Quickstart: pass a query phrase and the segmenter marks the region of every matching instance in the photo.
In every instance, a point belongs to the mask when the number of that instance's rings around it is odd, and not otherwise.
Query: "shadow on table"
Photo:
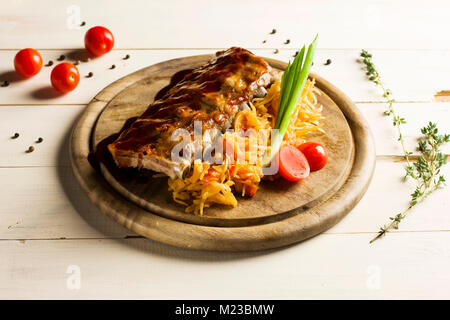
[[[78,183],[70,166],[69,149],[70,130],[66,134],[58,153],[58,176],[64,191],[71,204],[82,218],[93,228],[99,232],[105,237],[98,238],[112,241],[116,241],[122,245],[141,251],[146,254],[151,254],[163,256],[170,258],[185,260],[191,260],[209,262],[214,262],[229,261],[256,257],[272,253],[283,249],[275,249],[253,252],[223,253],[208,251],[198,251],[179,248],[154,241],[140,236],[121,226],[105,215],[91,202]],[[292,247],[288,245],[286,248]]]
[[[44,86],[37,89],[31,92],[30,95],[33,98],[38,100],[42,100],[53,99],[65,95],[55,90],[52,86],[48,85],[49,86]]]
[[[74,49],[67,52],[65,52],[65,54],[68,60],[70,61],[77,62],[75,61],[85,62],[89,60],[90,59],[94,59],[97,57],[94,57],[88,53],[86,49],[82,48],[78,48],[80,49]]]
[[[27,78],[21,77],[15,70],[12,70],[1,73],[0,74],[0,81],[2,84],[5,80],[6,81],[10,83],[19,82],[27,80]]]

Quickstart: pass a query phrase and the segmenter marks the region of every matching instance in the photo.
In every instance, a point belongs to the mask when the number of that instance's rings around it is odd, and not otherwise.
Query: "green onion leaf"
[[[271,150],[264,155],[263,164],[265,166],[269,165],[274,155],[278,152],[291,119],[294,113],[297,104],[298,104],[310,70],[317,42],[318,34],[309,46],[305,58],[305,45],[295,58],[293,62],[289,64],[282,77],[278,110],[274,129],[279,129],[279,134],[273,137],[272,146]]]

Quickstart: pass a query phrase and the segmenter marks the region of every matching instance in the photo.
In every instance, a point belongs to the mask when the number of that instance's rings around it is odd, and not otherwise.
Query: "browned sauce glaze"
[[[121,133],[130,128],[133,123],[139,118],[137,117],[134,117],[127,119],[120,131],[105,138],[100,141],[95,148],[95,151],[88,153],[88,161],[95,170],[100,173],[100,162],[104,165],[117,181],[124,182],[131,181],[141,173],[135,168],[122,168],[117,166],[114,161],[111,154],[108,149],[108,145],[117,140]],[[182,70],[176,73],[172,76],[169,84],[161,89],[155,96],[155,100],[159,100],[166,95],[168,91],[182,80],[186,74],[192,72],[192,69],[185,69],[187,70]]]
[[[115,150],[116,154],[122,153],[137,154],[147,156],[152,154],[164,157],[168,157],[173,146],[169,136],[176,128],[183,128],[193,132],[193,123],[198,120],[202,121],[203,129],[216,128],[223,130],[231,123],[238,110],[238,105],[251,99],[255,90],[260,86],[268,84],[270,67],[263,59],[255,56],[247,50],[240,48],[234,47],[218,53],[214,61],[196,69],[177,73],[170,85],[162,90],[156,97],[156,99],[148,108],[128,129],[124,130],[114,142],[109,145],[110,150]]]
[[[95,170],[101,174],[100,163],[104,165],[116,180],[122,182],[128,182],[136,179],[139,176],[144,183],[148,177],[148,172],[139,170],[135,168],[122,168],[117,166],[114,161],[111,154],[108,149],[108,145],[117,140],[121,133],[130,128],[134,122],[139,118],[137,117],[131,117],[125,122],[120,131],[109,136],[101,140],[96,146],[94,151],[88,154],[88,161],[94,170]],[[160,99],[166,95],[170,89],[183,80],[185,75],[192,72],[193,69],[185,69],[187,70],[182,70],[172,75],[169,84],[161,89],[155,96],[155,101]]]
[[[114,142],[118,138],[121,133],[131,127],[131,126],[138,117],[134,117],[127,120],[119,132],[109,136],[100,141],[95,148],[95,151],[89,153],[88,157],[88,161],[93,168],[98,172],[101,173],[100,168],[100,164],[103,164],[115,179],[120,182],[141,181],[145,183],[148,180],[150,172],[142,171],[135,168],[121,168],[116,165],[113,159],[111,154],[108,149],[108,145]]]

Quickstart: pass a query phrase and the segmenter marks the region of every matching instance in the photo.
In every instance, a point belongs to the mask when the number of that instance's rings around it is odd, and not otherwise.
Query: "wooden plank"
[[[207,50],[114,50],[105,56],[83,63],[78,66],[81,76],[81,82],[74,92],[64,95],[57,94],[50,86],[50,74],[53,67],[43,67],[42,71],[32,79],[22,80],[15,73],[13,69],[13,61],[16,50],[8,50],[0,51],[0,82],[7,80],[11,84],[7,87],[0,87],[0,105],[15,104],[87,104],[95,94],[112,82],[132,72],[150,65],[170,59],[215,52],[215,48]],[[432,101],[438,91],[449,89],[446,85],[450,68],[450,51],[404,51],[376,50],[372,51],[376,65],[387,85],[394,93],[396,101],[403,102]],[[362,64],[358,62],[359,50],[322,50],[318,49],[312,70],[338,87],[355,102],[384,102],[380,89],[367,79]],[[84,60],[87,56],[83,50],[42,50],[41,53],[45,64],[52,59],[56,65],[58,56],[65,54],[68,61],[74,62],[78,59]],[[251,50],[257,55],[287,61],[292,58],[295,49],[280,50],[276,55],[272,49]],[[94,72],[93,78],[85,78],[89,72]],[[332,59],[331,65],[324,65],[327,59]],[[126,54],[130,54],[130,59],[122,60]],[[109,69],[113,64],[117,67],[113,71]]]
[[[84,105],[59,105],[55,106],[0,106],[0,118],[3,124],[0,126],[1,144],[3,149],[0,158],[0,166],[4,167],[21,166],[66,166],[70,165],[69,154],[69,137],[74,123],[85,107]],[[36,149],[31,153],[27,153],[29,146],[33,146]],[[14,139],[12,137],[15,133],[19,133],[19,137]],[[40,136],[44,140],[40,143],[36,142]]]
[[[446,40],[448,25],[446,0],[419,1],[392,1],[374,0],[369,3],[353,0],[338,3],[331,0],[302,2],[291,0],[275,3],[269,0],[247,1],[232,0],[211,5],[209,1],[203,0],[193,3],[180,0],[169,2],[135,0],[131,6],[127,1],[111,5],[109,1],[64,0],[59,2],[43,1],[12,2],[2,8],[1,20],[0,48],[21,48],[25,47],[48,48],[77,48],[83,45],[84,32],[91,26],[102,25],[109,27],[115,35],[117,48],[217,48],[235,45],[253,48],[274,47],[294,47],[313,38],[316,33],[320,34],[319,48],[381,48],[450,49],[450,45]],[[80,21],[86,21],[86,27],[78,28]],[[276,35],[268,35],[274,27],[277,31]],[[283,45],[287,38],[291,40],[290,45]]]
[[[401,128],[405,142],[405,145],[408,151],[418,154],[417,146],[418,144],[418,138],[422,136],[420,129],[427,125],[430,121],[436,123],[441,133],[450,133],[450,103],[395,103],[394,105],[397,115],[406,119],[407,123],[403,124]],[[383,114],[387,106],[385,103],[375,103],[373,104],[357,104],[368,122],[374,135],[377,155],[402,155],[401,145],[397,140],[398,137],[397,128],[393,126],[391,118]],[[450,142],[441,147],[442,152],[450,154]]]
[[[0,169],[0,188],[3,193],[1,198],[9,200],[0,202],[0,211],[2,215],[0,222],[0,239],[85,238],[122,238],[133,233],[120,227],[104,215],[90,202],[81,189],[74,177],[70,167],[29,167],[27,168],[6,168]],[[373,180],[367,192],[361,201],[341,222],[326,233],[376,232],[380,226],[388,222],[388,218],[404,209],[408,204],[409,195],[413,190],[414,186],[411,181],[403,182],[403,164],[384,160],[378,160]],[[400,231],[429,231],[450,230],[450,222],[447,209],[450,204],[450,187],[438,191],[422,204],[418,205],[402,223]],[[448,176],[450,172],[450,166],[446,166],[442,172]]]
[[[430,102],[434,100],[434,95],[439,91],[447,89],[448,77],[450,70],[450,51],[445,51],[403,50],[399,51],[385,50],[369,50],[373,56],[373,60],[385,86],[392,90],[394,99],[398,102]],[[360,49],[352,51],[330,51],[327,56],[334,61],[328,66],[320,66],[317,72],[340,88],[356,102],[376,101],[381,102],[385,101],[379,88],[367,79],[366,70],[359,57]],[[325,56],[324,58],[317,61],[325,61]]]
[[[324,234],[300,244],[277,250],[252,253],[224,253],[196,252],[170,247],[144,239],[112,240],[16,241],[0,241],[2,256],[0,263],[0,298],[7,299],[53,298],[62,299],[115,299],[119,298],[136,299],[238,299],[353,299],[357,298],[384,299],[448,299],[450,280],[448,271],[450,267],[450,232],[424,233],[401,233],[390,235],[390,239],[368,246],[369,235],[336,235]],[[75,270],[79,271],[80,287],[76,290]]]
[[[351,228],[359,231],[357,232],[371,232],[378,231],[380,227],[389,222],[389,218],[406,209],[409,205],[410,195],[415,189],[414,181],[410,179],[404,179],[405,174],[403,162],[393,162],[389,160],[377,160],[374,177],[368,190],[363,198],[353,210],[338,224],[327,232],[331,233],[350,232]],[[450,187],[444,187],[433,194],[423,202],[417,205],[401,223],[400,231],[431,231],[450,230],[450,225],[448,217],[448,207],[450,204]],[[450,164],[442,168],[442,173],[449,179],[450,169]]]
[[[120,226],[104,215],[94,206],[83,192],[76,180],[70,167],[36,167],[9,169],[0,169],[0,182],[1,188],[4,192],[2,199],[8,199],[0,203],[0,211],[3,217],[0,223],[0,238],[16,239],[39,238],[122,238],[133,233]]]
[[[0,117],[2,125],[0,127],[0,138],[2,150],[0,157],[0,167],[35,166],[69,166],[68,149],[68,138],[75,121],[84,109],[85,105],[54,105],[30,106],[0,106]],[[437,122],[441,131],[450,128],[450,103],[407,103],[395,105],[399,115],[404,116],[409,121],[403,128],[407,149],[416,153],[417,139],[420,135],[420,128],[430,121]],[[401,149],[397,141],[397,133],[389,118],[383,115],[385,104],[369,103],[371,104],[357,104],[369,123],[375,139],[377,155],[381,156],[392,155],[401,155]],[[31,153],[25,153],[30,145],[35,146],[35,151]],[[441,149],[450,154],[450,143]],[[34,142],[40,137],[44,138],[43,142],[38,144]],[[11,139],[15,132],[20,134],[18,139]]]

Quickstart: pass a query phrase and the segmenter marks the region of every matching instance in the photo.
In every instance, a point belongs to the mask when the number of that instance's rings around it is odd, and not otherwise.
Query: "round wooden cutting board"
[[[325,146],[329,155],[329,163],[321,170],[311,173],[310,177],[299,183],[289,183],[283,180],[262,183],[255,197],[250,199],[237,196],[238,208],[215,206],[206,209],[203,216],[184,213],[184,208],[173,201],[168,190],[167,178],[153,178],[154,173],[148,171],[134,172],[132,178],[123,177],[112,166],[104,165],[97,166],[91,159],[95,156],[92,151],[121,129],[128,119],[140,115],[154,99],[157,92],[169,83],[172,76],[179,71],[195,68],[207,62],[213,56],[203,55],[166,61],[140,70],[113,83],[101,91],[91,102],[75,125],[71,140],[71,157],[75,175],[90,198],[102,211],[122,225],[148,238],[186,248],[225,251],[238,251],[255,250],[278,247],[303,240],[324,231],[340,220],[359,200],[367,188],[373,173],[375,161],[374,143],[367,124],[352,102],[336,88],[319,76],[311,74],[320,92],[318,99],[323,108],[324,122],[324,133],[317,132],[308,136],[308,140],[319,142]],[[274,68],[282,70],[288,65],[276,60],[266,59]]]

